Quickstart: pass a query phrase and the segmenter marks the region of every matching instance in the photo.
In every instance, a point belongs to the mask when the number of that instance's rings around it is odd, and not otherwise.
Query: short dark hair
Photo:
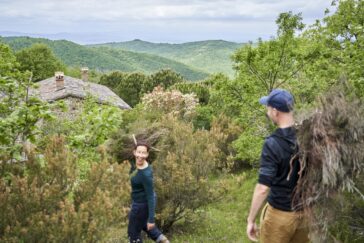
[[[147,142],[143,141],[138,141],[134,146],[134,150],[138,149],[137,148],[137,147],[142,146],[146,147],[147,148],[147,152],[149,152],[151,147],[150,146]]]

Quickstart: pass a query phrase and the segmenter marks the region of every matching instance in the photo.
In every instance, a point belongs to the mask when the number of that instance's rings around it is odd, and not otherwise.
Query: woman
[[[147,161],[149,154],[150,146],[146,143],[136,142],[133,153],[135,158],[135,166],[132,166],[131,173],[131,186],[132,190],[131,194],[132,202],[131,210],[129,216],[128,234],[130,243],[142,243],[141,234],[142,230],[146,231],[150,238],[157,242],[164,243],[169,243],[168,239],[165,237],[155,225],[155,221],[154,217],[156,200],[153,185],[153,172],[151,167]]]

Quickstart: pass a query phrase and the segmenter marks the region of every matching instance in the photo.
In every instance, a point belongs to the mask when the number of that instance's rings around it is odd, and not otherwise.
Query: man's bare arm
[[[255,188],[252,201],[249,215],[247,220],[249,224],[250,223],[254,223],[259,211],[266,199],[270,190],[271,189],[267,186],[258,183]]]

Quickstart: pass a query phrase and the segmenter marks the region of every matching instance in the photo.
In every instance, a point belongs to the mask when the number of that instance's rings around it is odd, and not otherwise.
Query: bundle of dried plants
[[[358,199],[364,201],[364,198],[361,186],[364,178],[363,172],[364,164],[364,107],[362,103],[359,99],[344,93],[346,89],[334,89],[325,96],[321,98],[317,109],[307,114],[300,122],[297,129],[297,135],[300,151],[301,172],[295,194],[294,202],[299,202],[298,206],[303,207],[313,229],[321,231],[324,240],[332,226],[340,216],[340,210],[352,202],[344,201],[348,199],[347,195],[354,195]],[[363,224],[359,228],[364,234]],[[360,209],[364,212],[364,208]]]

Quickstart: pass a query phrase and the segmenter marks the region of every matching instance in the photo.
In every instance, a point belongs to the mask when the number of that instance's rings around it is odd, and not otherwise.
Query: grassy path
[[[218,242],[241,243],[250,242],[247,238],[245,233],[246,229],[246,220],[251,200],[253,189],[257,179],[256,172],[250,172],[233,175],[226,175],[223,179],[227,184],[229,189],[226,195],[221,201],[214,203],[203,209],[205,212],[204,216],[199,221],[189,225],[185,224],[182,226],[177,225],[169,235],[171,242],[176,243],[191,243]],[[146,243],[150,243],[153,241],[147,240]]]

